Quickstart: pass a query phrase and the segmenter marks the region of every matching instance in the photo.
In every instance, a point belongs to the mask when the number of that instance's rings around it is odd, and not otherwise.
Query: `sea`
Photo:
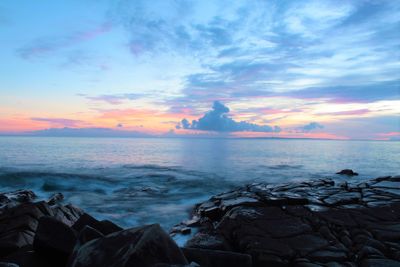
[[[45,199],[58,192],[64,194],[66,203],[71,203],[80,207],[98,219],[108,219],[124,227],[132,227],[145,224],[159,223],[167,230],[180,221],[188,219],[193,206],[215,194],[224,192],[249,183],[283,183],[322,178],[330,178],[341,181],[345,180],[360,181],[381,176],[399,175],[400,159],[400,142],[388,141],[349,141],[286,139],[211,139],[189,138],[99,138],[58,137],[0,137],[0,192],[6,192],[18,189],[31,189],[37,194],[39,199]],[[337,170],[349,168],[359,173],[359,176],[351,177],[336,175]]]

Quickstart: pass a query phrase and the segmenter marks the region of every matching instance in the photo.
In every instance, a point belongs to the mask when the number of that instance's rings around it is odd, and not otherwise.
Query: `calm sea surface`
[[[83,138],[11,137],[0,137],[0,192],[24,188],[33,190],[41,197],[47,197],[56,192],[63,192],[67,201],[77,205],[97,217],[110,219],[125,227],[158,222],[167,229],[176,223],[187,218],[193,204],[206,199],[210,196],[250,182],[262,182],[277,183],[326,177],[337,179],[365,179],[379,176],[400,174],[400,142],[358,141],[281,140],[217,139],[167,139]],[[335,172],[345,168],[351,168],[361,174],[355,178],[338,177]]]

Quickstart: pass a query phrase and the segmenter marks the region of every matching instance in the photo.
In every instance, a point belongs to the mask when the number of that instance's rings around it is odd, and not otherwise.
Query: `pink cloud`
[[[79,120],[70,119],[60,118],[44,118],[34,117],[30,119],[33,121],[46,122],[50,124],[51,125],[53,125],[65,127],[76,127],[79,125],[83,124],[83,121]]]

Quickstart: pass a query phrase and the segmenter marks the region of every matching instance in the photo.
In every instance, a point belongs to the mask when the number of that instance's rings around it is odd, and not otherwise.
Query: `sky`
[[[25,1],[5,0],[0,3],[0,134],[18,134],[22,133],[104,135],[115,133],[125,135],[149,136],[268,137],[400,140],[400,1],[345,1],[298,1],[152,0],[112,0]]]

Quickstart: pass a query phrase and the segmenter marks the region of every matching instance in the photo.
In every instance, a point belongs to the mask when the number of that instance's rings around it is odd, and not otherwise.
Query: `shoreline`
[[[398,225],[400,218],[400,176],[386,176],[359,183],[351,180],[338,183],[330,179],[272,185],[263,183],[250,184],[231,191],[219,194],[195,206],[191,218],[173,227],[168,235],[159,225],[141,226],[125,230],[108,220],[99,221],[77,207],[62,204],[62,194],[55,194],[50,200],[35,202],[35,194],[28,190],[0,194],[0,262],[14,263],[19,265],[0,265],[25,267],[46,266],[108,266],[313,266],[400,266],[400,229]],[[169,235],[188,239],[185,247],[179,248]],[[123,257],[118,253],[123,247],[126,251]],[[108,249],[111,243],[115,249]]]

